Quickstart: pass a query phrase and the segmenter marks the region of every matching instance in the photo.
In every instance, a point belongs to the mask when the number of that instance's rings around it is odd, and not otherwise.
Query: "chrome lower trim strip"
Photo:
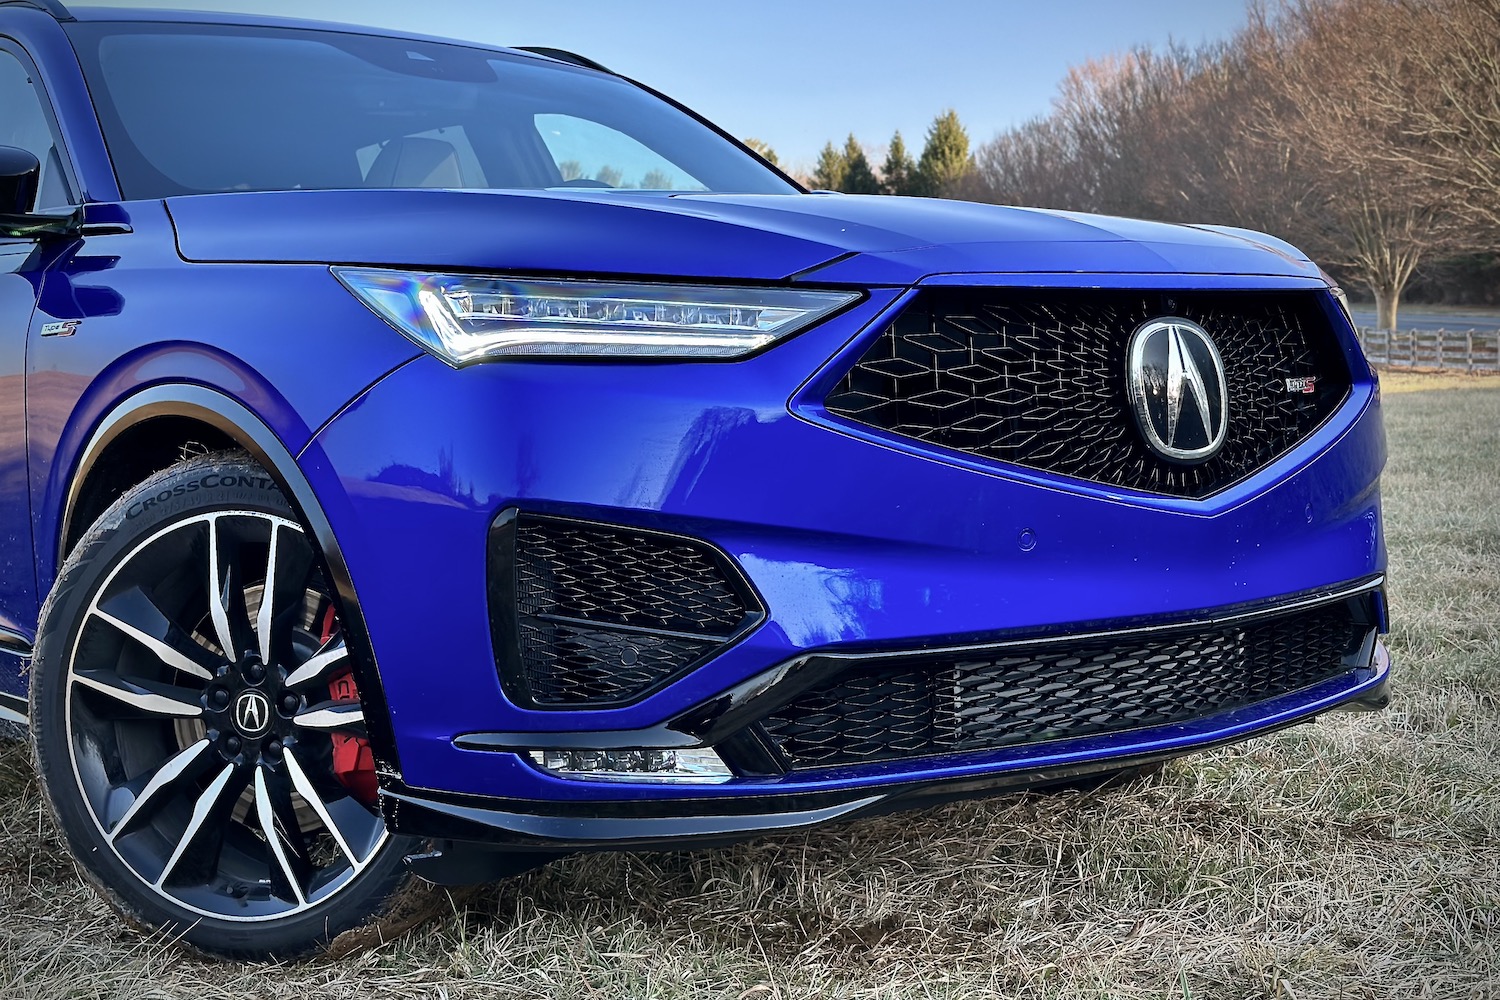
[[[32,654],[32,644],[23,635],[0,627],[0,651],[9,652],[18,655],[28,657]]]
[[[29,707],[27,699],[19,696],[6,693],[0,693],[0,722],[10,722],[29,727],[29,720],[28,713]]]
[[[885,652],[829,652],[809,654],[824,659],[856,660],[900,658],[990,651],[1022,646],[1030,647],[1129,636],[1140,634],[1201,630],[1247,620],[1279,617],[1287,613],[1336,602],[1377,590],[1384,585],[1385,577],[1381,575],[1338,590],[1308,595],[1302,599],[1279,604],[1263,605],[1233,614],[1205,617],[1176,622],[1151,624],[1122,629],[1107,629],[1088,632],[1065,632],[1051,636],[1024,638],[1004,641],[923,648]]]

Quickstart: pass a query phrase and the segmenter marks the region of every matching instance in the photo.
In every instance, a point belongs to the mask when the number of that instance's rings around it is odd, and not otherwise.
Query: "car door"
[[[0,695],[16,696],[24,692],[20,656],[34,636],[38,603],[28,484],[25,416],[25,355],[28,333],[39,297],[47,257],[38,241],[0,236]],[[14,45],[0,37],[0,144],[31,151],[43,166],[36,208],[65,207],[74,200],[53,122],[27,57]],[[0,710],[11,700],[0,696]]]
[[[37,299],[37,288],[28,269],[34,254],[34,243],[0,238],[0,648],[30,636],[36,617],[35,577],[30,518],[24,414],[24,360],[27,332]],[[0,691],[6,688],[6,678],[0,673]]]

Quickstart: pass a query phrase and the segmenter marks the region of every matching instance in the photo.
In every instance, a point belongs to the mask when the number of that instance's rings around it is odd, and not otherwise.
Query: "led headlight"
[[[859,298],[857,293],[774,288],[522,279],[336,267],[333,273],[370,308],[418,345],[455,367],[506,356],[615,356],[669,358],[736,358],[798,332]]]

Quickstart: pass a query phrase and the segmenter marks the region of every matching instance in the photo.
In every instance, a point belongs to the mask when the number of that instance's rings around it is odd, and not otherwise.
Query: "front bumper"
[[[1383,643],[1375,642],[1368,667],[1295,694],[1182,726],[1159,727],[1092,740],[1030,747],[1016,754],[975,756],[945,765],[941,776],[867,773],[859,782],[826,781],[827,787],[803,787],[795,791],[744,793],[685,802],[666,799],[607,802],[555,800],[550,802],[443,794],[397,785],[383,791],[382,801],[388,823],[398,833],[439,841],[443,846],[416,866],[438,880],[465,880],[475,857],[489,850],[556,855],[597,849],[676,850],[733,843],[756,836],[961,799],[1019,791],[1150,764],[1280,730],[1330,711],[1373,711],[1387,707],[1390,659]]]
[[[916,796],[1015,787],[1177,754],[1288,725],[1338,706],[1378,701],[1385,665],[1183,726],[998,750],[737,778],[719,786],[568,780],[540,772],[516,746],[555,746],[558,733],[599,740],[652,731],[810,653],[861,654],[1077,631],[1155,628],[1230,609],[1276,607],[1289,599],[1371,581],[1385,570],[1377,483],[1385,452],[1376,388],[1358,364],[1344,405],[1299,445],[1224,491],[1200,500],[1158,496],[892,446],[810,415],[795,401],[829,359],[851,348],[908,300],[900,290],[876,289],[862,305],[758,357],[732,364],[503,363],[455,372],[424,356],[389,376],[330,423],[299,458],[340,542],[362,607],[391,713],[399,772],[384,775],[388,816],[396,829],[420,834],[433,816],[450,816],[507,842],[573,849],[586,844],[676,842],[683,836],[730,837],[904,804]],[[489,629],[487,545],[496,515],[508,508],[706,539],[740,567],[766,613],[756,627],[709,661],[642,697],[609,708],[540,710],[518,704],[502,687]],[[1311,287],[1297,279],[1248,279],[1239,286]],[[611,819],[651,819],[655,825],[604,829]],[[1129,287],[1139,276],[1090,276]],[[506,734],[507,746],[486,745],[482,734]]]

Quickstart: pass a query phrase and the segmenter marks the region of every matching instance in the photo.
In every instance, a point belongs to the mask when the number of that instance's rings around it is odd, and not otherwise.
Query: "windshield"
[[[70,27],[124,197],[133,200],[212,192],[350,188],[421,188],[536,189],[572,187],[788,194],[796,189],[730,141],[685,112],[621,79],[553,61],[447,44],[328,31],[161,23],[74,23]]]

